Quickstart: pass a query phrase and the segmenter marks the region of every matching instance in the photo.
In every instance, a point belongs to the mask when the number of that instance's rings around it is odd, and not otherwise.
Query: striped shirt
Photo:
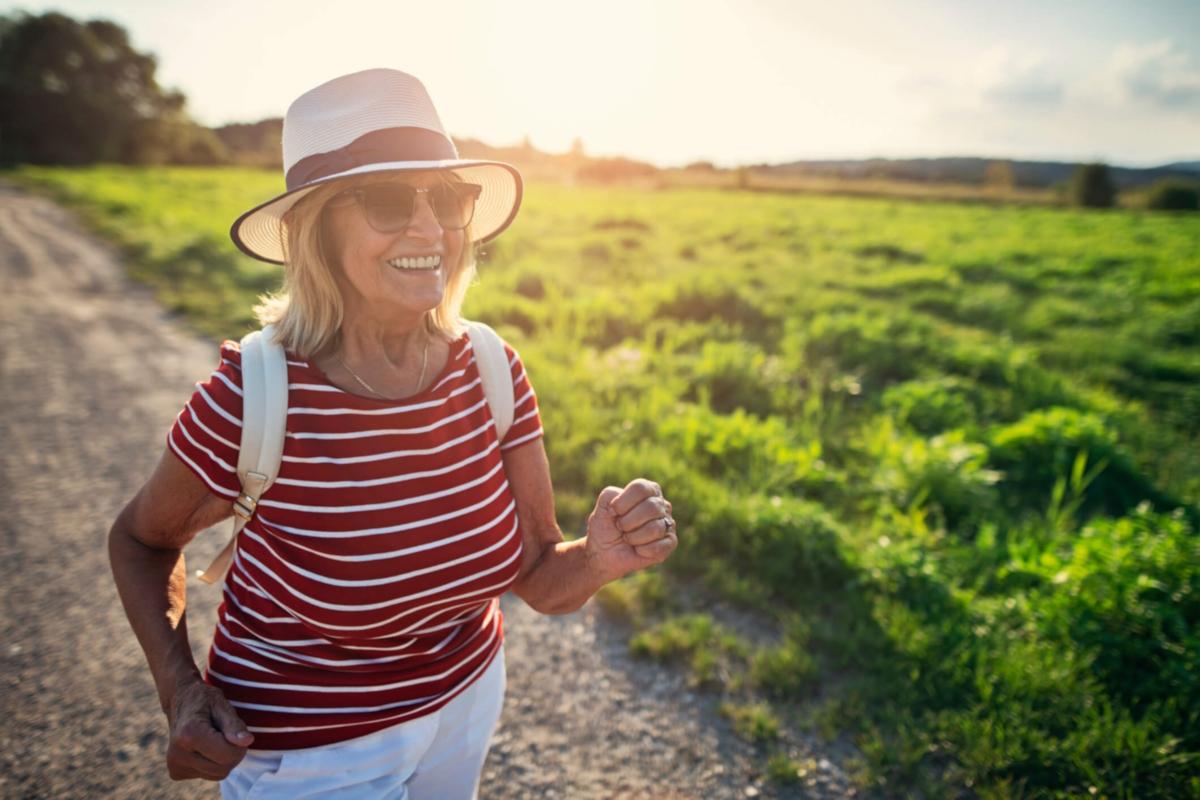
[[[446,367],[427,390],[401,401],[382,401],[353,395],[335,387],[314,363],[289,358],[287,435],[278,479],[259,501],[257,512],[239,536],[236,555],[225,586],[205,677],[223,691],[255,736],[255,749],[288,751],[350,740],[435,711],[473,683],[497,654],[504,636],[498,598],[513,585],[520,565],[521,536],[500,453],[542,436],[536,399],[517,354],[506,345],[515,388],[514,423],[500,443],[467,336],[452,344]],[[242,401],[239,346],[226,341],[217,370],[197,390],[170,430],[168,446],[218,497],[232,501],[241,489],[236,472],[241,431]]]

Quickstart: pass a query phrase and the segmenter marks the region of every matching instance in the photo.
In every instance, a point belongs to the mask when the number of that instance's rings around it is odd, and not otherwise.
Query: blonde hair
[[[343,323],[344,303],[332,266],[327,256],[320,218],[327,202],[350,185],[364,185],[396,179],[394,175],[384,175],[353,182],[337,182],[320,186],[294,205],[279,230],[284,253],[284,285],[280,292],[261,296],[253,311],[261,325],[275,325],[277,340],[290,352],[301,358],[312,358],[336,344]],[[464,242],[459,261],[447,277],[445,294],[441,303],[426,314],[423,322],[427,333],[453,343],[467,331],[461,316],[461,306],[467,290],[475,277],[476,247],[469,224],[464,231]],[[442,173],[443,180],[456,180],[452,173]]]

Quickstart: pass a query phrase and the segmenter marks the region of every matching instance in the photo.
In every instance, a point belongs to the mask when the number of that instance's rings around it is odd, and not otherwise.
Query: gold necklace
[[[351,369],[349,365],[334,351],[334,357],[361,385],[374,395],[387,400],[394,399],[382,394],[371,387],[367,382]],[[424,348],[422,366],[417,386],[413,393],[414,394],[420,391],[426,370],[429,344],[428,336]]]

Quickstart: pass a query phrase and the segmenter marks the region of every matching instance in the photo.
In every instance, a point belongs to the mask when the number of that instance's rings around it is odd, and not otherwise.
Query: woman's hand
[[[171,701],[169,712],[170,738],[167,754],[167,760],[170,777],[176,781],[198,778],[215,781],[223,780],[243,758],[254,740],[241,719],[220,690],[204,682],[198,677],[180,684]]]
[[[619,578],[630,572],[665,560],[678,545],[671,503],[664,498],[660,486],[654,482],[640,478],[630,482],[624,489],[609,486],[601,492],[588,522],[587,549],[587,565],[606,582]]]
[[[588,535],[567,543],[557,523],[549,467],[541,437],[503,453],[505,471],[516,506],[522,539],[521,567],[512,591],[534,609],[545,614],[567,614],[578,610],[601,586],[632,571],[665,560],[678,544],[670,506],[657,484],[643,479],[633,481],[624,489],[609,487],[602,492],[588,523]]]

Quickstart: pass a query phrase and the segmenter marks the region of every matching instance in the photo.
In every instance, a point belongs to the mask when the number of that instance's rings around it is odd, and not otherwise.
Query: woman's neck
[[[334,352],[351,363],[385,363],[396,369],[403,369],[420,361],[422,351],[429,339],[423,317],[413,321],[389,320],[386,325],[378,320],[350,317],[343,322]]]

